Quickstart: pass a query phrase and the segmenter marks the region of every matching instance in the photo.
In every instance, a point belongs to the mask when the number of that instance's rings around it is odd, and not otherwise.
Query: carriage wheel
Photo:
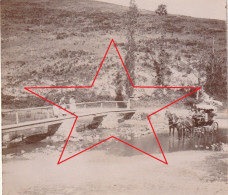
[[[216,142],[219,131],[218,123],[217,122],[213,122],[212,127],[211,125],[212,131],[211,130],[212,138],[212,143],[215,143]]]
[[[214,133],[218,133],[219,127],[217,122],[213,122],[212,127],[213,134]]]
[[[193,138],[199,137],[198,136],[198,131],[197,133],[196,128],[194,128],[193,131]]]
[[[192,131],[190,129],[186,128],[186,136],[187,138],[191,138],[192,134]]]
[[[178,139],[181,140],[183,138],[183,134],[184,128],[179,128],[178,131]]]

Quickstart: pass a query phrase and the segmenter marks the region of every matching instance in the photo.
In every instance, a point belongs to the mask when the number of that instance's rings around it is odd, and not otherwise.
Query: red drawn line
[[[152,129],[158,144],[163,156],[165,160],[165,164],[169,165],[168,164],[168,163],[165,156],[159,141],[153,127],[151,122],[149,118],[149,116],[147,116],[148,119],[151,127]]]
[[[113,138],[137,150],[161,162],[168,165],[168,163],[161,146],[154,129],[150,120],[149,117],[166,108],[179,101],[192,94],[201,89],[200,87],[177,87],[173,86],[169,87],[157,86],[135,86],[133,83],[121,56],[113,39],[112,39],[109,45],[105,54],[98,70],[91,85],[89,86],[63,86],[49,87],[51,86],[45,87],[25,87],[24,89],[48,102],[72,115],[76,117],[63,149],[60,156],[57,164],[60,164],[84,152],[108,140],[112,138]],[[78,116],[65,109],[58,105],[32,91],[31,89],[39,89],[60,88],[92,88],[98,75],[101,68],[105,59],[110,48],[112,43],[113,43],[118,54],[121,60],[122,64],[131,83],[134,88],[169,88],[174,89],[172,88],[187,89],[195,89],[195,90],[167,105],[147,116],[148,119],[153,132],[160,149],[165,161],[162,160],[155,157],[136,147],[129,144],[130,143],[125,142],[122,140],[113,136],[110,137],[78,153],[72,156],[61,161],[64,152],[72,132],[77,120]]]
[[[109,137],[93,145],[89,147],[84,150],[83,150],[76,154],[70,157],[65,159],[60,162],[63,152],[62,150],[62,153],[59,159],[58,164],[60,164],[78,155],[96,146],[114,137],[112,136],[110,137]]]
[[[54,87],[48,86],[50,87],[25,87],[28,89],[47,89],[52,88],[50,89],[55,88],[90,88],[93,86],[60,86]]]
[[[169,88],[174,89],[172,88],[185,89],[196,89],[199,87],[178,87],[174,86],[176,87],[172,87],[158,86],[134,86],[134,88]]]
[[[202,88],[197,88],[197,89],[190,93],[182,97],[171,103],[156,111],[149,115],[148,114],[149,117],[164,109],[179,101],[192,94],[201,89]]]
[[[111,46],[112,42],[114,42],[114,40],[112,39],[105,54],[102,61],[100,66],[98,70],[92,83],[91,88],[93,86],[96,79],[102,66],[104,61]]]
[[[112,40],[118,54],[120,58],[125,70],[130,81],[133,87],[135,87],[133,82],[130,76],[126,67],[122,58],[116,45],[114,41],[115,40]]]
[[[166,162],[166,158],[165,161],[161,161],[163,160],[156,158],[158,157],[153,156],[150,154],[132,145],[116,137],[112,136],[112,137],[121,142],[139,151],[157,160],[168,165],[167,160]],[[163,150],[162,152],[162,153],[164,157]]]
[[[78,117],[78,116],[71,112],[65,109],[58,105],[43,97],[32,91],[27,88],[29,87],[25,87],[24,89],[39,97],[48,102],[54,105],[63,110],[72,115],[76,117]]]
[[[62,151],[59,159],[57,164],[60,164],[60,161],[65,150],[67,144],[71,135],[75,125],[78,118],[77,116],[76,119],[74,121],[73,125],[69,134],[66,142]]]

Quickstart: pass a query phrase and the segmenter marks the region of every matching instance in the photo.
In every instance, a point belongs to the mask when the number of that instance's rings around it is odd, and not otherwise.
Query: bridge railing
[[[36,107],[20,109],[16,109],[12,110],[2,111],[2,126],[16,124],[25,122],[30,121],[40,120],[45,119],[52,118],[56,117],[53,110],[54,106],[45,106],[43,107]],[[128,105],[128,101],[99,101],[97,102],[85,102],[77,103],[76,102],[75,107],[77,110],[81,110],[97,108],[101,109],[118,108],[123,108],[127,106]],[[65,105],[60,105],[60,106],[70,110],[71,104],[63,104]],[[65,112],[60,110],[62,114]]]

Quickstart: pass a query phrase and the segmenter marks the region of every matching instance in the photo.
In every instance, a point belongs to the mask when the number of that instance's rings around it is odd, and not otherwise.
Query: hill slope
[[[90,85],[94,77],[102,59],[111,40],[114,39],[124,60],[126,52],[126,15],[127,7],[87,0],[51,0],[47,1],[41,0],[18,0],[14,1],[5,1],[1,2],[2,10],[2,90],[4,106],[26,106],[21,103],[16,105],[29,95],[24,89],[25,86],[57,86],[80,85]],[[226,56],[226,35],[225,22],[217,20],[201,19],[183,16],[168,15],[167,17],[160,17],[149,11],[141,11],[138,20],[138,24],[136,32],[136,44],[137,48],[136,57],[136,79],[135,84],[140,85],[151,85],[156,86],[156,76],[154,68],[153,60],[149,54],[153,53],[153,56],[157,57],[159,48],[163,45],[168,53],[168,59],[166,64],[170,70],[164,81],[167,86],[196,86],[198,82],[196,69],[194,69],[194,65],[199,63],[202,57],[206,55],[212,51],[212,37],[215,36],[215,50],[221,56]],[[102,85],[106,82],[110,84],[114,83],[116,74],[118,67],[121,63],[114,48],[111,48],[97,82],[101,84],[101,88],[93,91],[94,97],[101,96],[106,99],[109,95],[106,90],[108,86]],[[43,103],[42,101],[34,103],[32,100],[29,106]],[[115,88],[112,88],[111,97],[115,97]],[[160,38],[161,34],[165,34],[164,40],[163,44]],[[85,96],[78,96],[78,101],[83,101]],[[222,68],[226,71],[226,65],[224,61]],[[52,95],[58,96],[56,91],[52,91]],[[107,75],[102,80],[103,74]]]

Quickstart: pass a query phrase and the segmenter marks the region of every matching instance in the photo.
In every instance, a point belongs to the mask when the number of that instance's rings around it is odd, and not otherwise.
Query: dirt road
[[[38,152],[29,154],[25,153],[20,156],[14,157],[3,161],[3,195],[24,194],[22,195],[45,194],[49,195],[76,194],[82,195],[89,194],[116,194],[120,195],[133,194],[187,194],[226,194],[228,189],[227,180],[227,162],[228,157],[226,152],[199,151],[187,151],[170,153],[166,154],[169,165],[163,164],[151,158],[144,155],[138,155],[126,157],[109,154],[108,150],[96,150],[86,152],[64,163],[57,165],[57,160],[59,156],[59,151],[50,153]]]

